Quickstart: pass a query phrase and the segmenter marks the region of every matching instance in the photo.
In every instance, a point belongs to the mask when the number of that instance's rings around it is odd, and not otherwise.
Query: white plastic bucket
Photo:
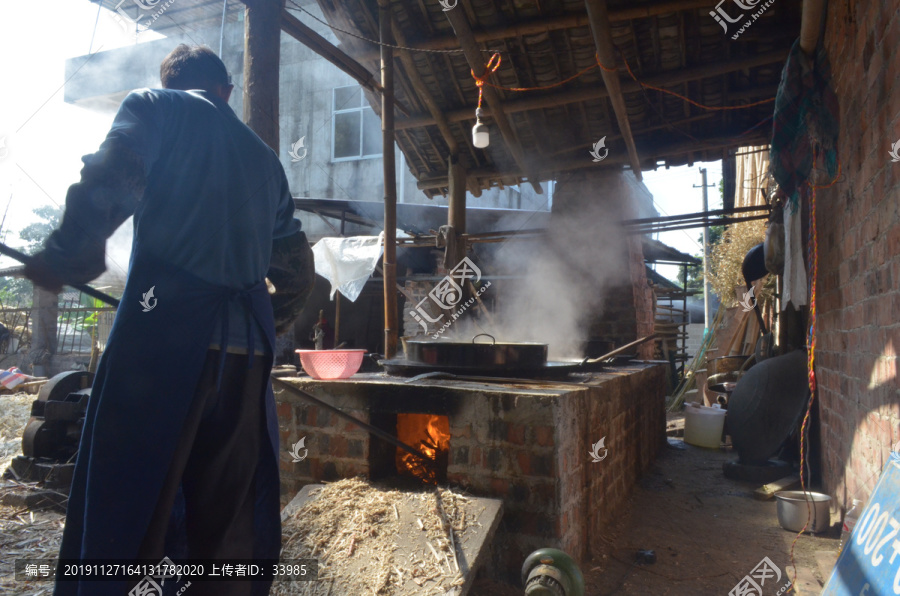
[[[689,404],[685,409],[684,441],[692,445],[716,449],[720,447],[722,434],[724,426],[726,411],[720,408]]]

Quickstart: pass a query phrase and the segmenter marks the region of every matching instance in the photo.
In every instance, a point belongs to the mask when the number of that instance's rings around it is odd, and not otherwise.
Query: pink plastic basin
[[[328,350],[307,350],[297,349],[303,370],[311,377],[318,380],[330,380],[348,378],[359,370],[366,350],[362,349]]]

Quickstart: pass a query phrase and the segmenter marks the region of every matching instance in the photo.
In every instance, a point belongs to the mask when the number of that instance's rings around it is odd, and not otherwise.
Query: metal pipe
[[[709,275],[709,254],[710,250],[709,243],[709,237],[710,231],[708,221],[707,224],[703,229],[703,269],[704,283],[703,287],[704,291],[704,328],[708,331],[710,324],[710,298]],[[703,212],[708,211],[707,172],[706,168],[701,168],[702,182]]]
[[[277,377],[272,376],[271,381],[289,392],[331,412],[340,417],[352,422],[372,434],[400,448],[417,457],[433,467],[436,463],[435,460],[429,457],[417,449],[401,441],[389,433],[385,431],[360,420],[325,402]]]
[[[223,52],[224,30],[225,25],[227,8],[227,4],[228,0],[223,0],[222,17],[220,31],[219,58],[222,59]]]
[[[725,225],[729,225],[740,222],[767,219],[769,215],[752,216],[735,218],[725,218],[714,220],[699,221],[691,224],[661,227],[633,228],[626,230],[626,234],[649,234],[653,233],[683,230],[706,226]]]
[[[727,215],[735,213],[740,213],[758,211],[768,211],[769,207],[765,205],[755,205],[757,206],[737,207],[738,208],[710,210],[694,213],[671,216],[647,218],[624,220],[619,223],[626,225],[682,220],[687,220],[715,215]]]
[[[115,307],[119,307],[119,301],[111,296],[90,287],[85,284],[66,284],[92,297],[100,300]],[[5,255],[17,260],[27,266],[33,258],[0,242],[0,254]]]

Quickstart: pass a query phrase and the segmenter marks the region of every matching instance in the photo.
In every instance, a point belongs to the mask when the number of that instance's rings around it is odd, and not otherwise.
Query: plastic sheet
[[[378,236],[359,236],[343,238],[323,238],[312,247],[315,258],[315,271],[331,283],[330,299],[333,299],[336,291],[340,291],[342,295],[354,302],[358,298],[366,282],[372,274],[381,258],[383,250],[383,233]]]

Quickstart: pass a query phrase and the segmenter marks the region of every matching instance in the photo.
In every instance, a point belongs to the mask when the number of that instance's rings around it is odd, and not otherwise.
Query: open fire
[[[430,465],[408,452],[398,449],[396,455],[396,470],[401,475],[412,476],[428,484],[437,484],[445,480],[449,451],[450,434],[449,429],[449,420],[447,416],[424,414],[397,414],[397,434],[399,439],[409,445],[415,447],[433,460],[435,465]]]

